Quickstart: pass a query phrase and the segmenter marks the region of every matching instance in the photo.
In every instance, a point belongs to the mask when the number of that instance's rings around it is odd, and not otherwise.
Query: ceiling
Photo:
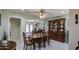
[[[44,11],[45,11],[47,15],[46,16],[47,18],[51,18],[59,16],[66,15],[70,12],[69,11],[68,9],[44,9]],[[39,12],[40,9],[5,9],[8,11],[16,12],[26,14],[30,16],[34,16],[38,17],[39,16],[35,14],[35,12]]]

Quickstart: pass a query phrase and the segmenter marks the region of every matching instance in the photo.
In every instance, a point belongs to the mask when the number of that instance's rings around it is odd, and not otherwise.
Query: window
[[[27,24],[26,27],[26,31],[27,33],[32,32],[33,28],[33,25],[29,24]]]
[[[29,32],[29,25],[26,25],[26,32]]]
[[[32,24],[31,26],[30,24],[30,32],[32,32],[33,28]]]

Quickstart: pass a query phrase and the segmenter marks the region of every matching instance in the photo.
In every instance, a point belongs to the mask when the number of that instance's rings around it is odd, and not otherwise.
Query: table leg
[[[35,44],[36,43],[33,43],[33,47],[34,51],[36,47]]]
[[[50,47],[50,42],[48,38],[48,44]]]
[[[44,49],[46,47],[45,43],[46,43],[44,39]]]
[[[39,51],[41,48],[41,43],[39,43]]]

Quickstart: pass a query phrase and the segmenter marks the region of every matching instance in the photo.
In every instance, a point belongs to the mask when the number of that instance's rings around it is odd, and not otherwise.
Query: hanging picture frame
[[[78,14],[75,14],[75,24],[78,24]]]

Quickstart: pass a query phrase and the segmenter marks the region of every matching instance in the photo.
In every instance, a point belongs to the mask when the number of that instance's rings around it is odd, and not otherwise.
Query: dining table
[[[43,33],[35,33],[35,35],[34,33],[32,37],[30,37],[30,38],[33,45],[33,49],[35,50],[36,48],[36,43],[37,43],[40,50],[41,46],[41,43],[43,43],[44,48],[45,46],[46,40],[45,42],[46,39]],[[46,35],[46,37],[47,37],[47,36]]]

